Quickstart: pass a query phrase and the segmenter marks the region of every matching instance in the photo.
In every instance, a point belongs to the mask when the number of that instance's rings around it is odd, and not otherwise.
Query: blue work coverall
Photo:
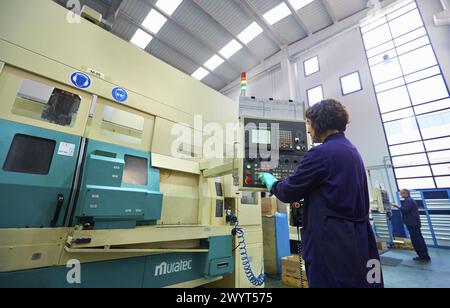
[[[401,208],[400,209],[402,213],[403,219],[404,224],[406,225],[411,237],[411,240],[414,248],[419,257],[424,260],[430,260],[430,257],[428,253],[428,249],[425,241],[422,234],[421,229],[421,223],[418,205],[415,200],[408,196],[405,200]]]
[[[305,262],[308,281],[311,288],[382,288],[384,285],[380,265],[379,267],[379,283],[374,283],[368,277],[373,268],[369,265],[380,261],[375,238],[369,222],[369,197],[366,173],[361,156],[356,148],[346,137],[344,133],[339,133],[329,137],[323,144],[314,148],[306,154],[301,165],[292,176],[283,181],[275,182],[271,192],[284,203],[292,203],[305,199],[302,235],[303,255]]]

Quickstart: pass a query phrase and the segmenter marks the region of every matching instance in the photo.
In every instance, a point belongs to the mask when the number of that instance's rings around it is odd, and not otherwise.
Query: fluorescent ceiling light
[[[288,6],[283,2],[284,3],[282,3],[263,15],[264,19],[266,19],[267,22],[272,25],[278,22],[288,16],[292,14],[292,13]]]
[[[314,1],[315,0],[289,0],[290,4],[292,5],[295,10],[299,10],[306,6]]]
[[[227,59],[228,59],[232,56],[243,47],[242,46],[240,43],[233,39],[231,42],[226,45],[223,49],[219,51],[220,54]]]
[[[263,32],[263,29],[255,22],[254,22],[243,31],[238,35],[239,40],[240,40],[245,44],[247,44]]]
[[[191,76],[196,79],[200,81],[204,79],[209,73],[208,71],[201,67],[195,71]]]
[[[147,16],[143,22],[142,25],[143,26],[147,29],[153,33],[158,33],[163,26],[167,21],[167,19],[163,15],[156,11],[156,10],[152,9]]]
[[[214,70],[223,63],[224,63],[224,60],[220,57],[216,55],[215,55],[207,61],[204,65],[209,69],[212,71]]]
[[[153,37],[144,31],[140,29],[138,29],[130,41],[130,42],[143,49],[145,49],[151,41],[153,38]]]
[[[156,6],[169,15],[172,15],[182,2],[184,0],[159,0],[156,4]]]

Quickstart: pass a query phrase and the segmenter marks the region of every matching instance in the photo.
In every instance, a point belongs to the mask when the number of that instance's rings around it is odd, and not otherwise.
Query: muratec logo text
[[[193,261],[191,260],[180,260],[180,261],[172,263],[163,262],[155,268],[155,277],[162,276],[174,273],[177,273],[185,271],[192,270],[192,265]]]

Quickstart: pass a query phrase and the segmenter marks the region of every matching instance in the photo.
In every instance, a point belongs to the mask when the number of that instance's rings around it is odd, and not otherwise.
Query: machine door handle
[[[60,194],[59,194],[57,198],[57,203],[55,211],[54,216],[50,224],[51,227],[55,227],[58,221],[62,207],[64,203],[64,195]]]

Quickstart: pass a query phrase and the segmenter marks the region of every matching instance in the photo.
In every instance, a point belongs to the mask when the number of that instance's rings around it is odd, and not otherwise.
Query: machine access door
[[[0,75],[0,224],[0,228],[45,228],[62,226],[68,205],[80,149],[81,137],[84,132],[92,99],[91,95],[61,83],[5,65]]]
[[[0,228],[35,228],[58,227],[63,225],[64,217],[70,195],[81,139],[80,137],[0,119],[0,178]]]

